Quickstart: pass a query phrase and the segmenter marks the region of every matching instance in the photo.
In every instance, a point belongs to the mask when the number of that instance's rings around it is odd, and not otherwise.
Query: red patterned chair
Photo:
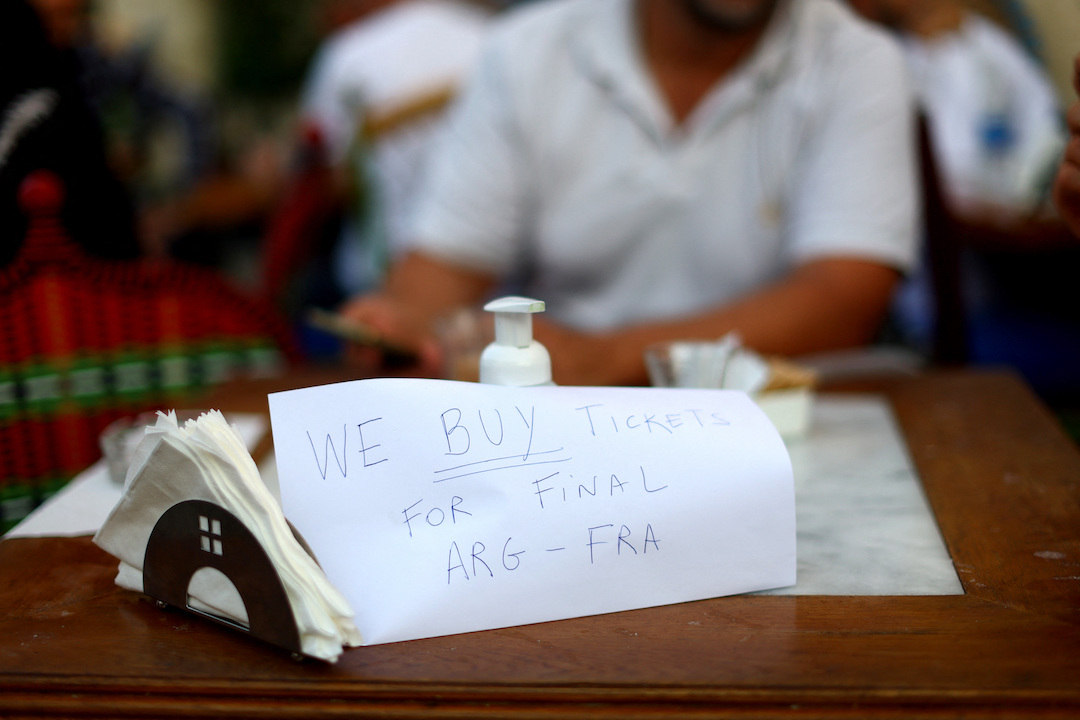
[[[209,387],[242,376],[263,376],[280,373],[297,357],[288,327],[268,305],[244,296],[209,269],[163,262],[101,260],[88,257],[69,239],[58,218],[64,191],[56,176],[42,170],[26,178],[20,190],[20,205],[29,217],[28,233],[17,257],[0,271],[0,528],[7,529],[100,455],[98,439],[103,428],[119,417],[153,409],[191,407]]]

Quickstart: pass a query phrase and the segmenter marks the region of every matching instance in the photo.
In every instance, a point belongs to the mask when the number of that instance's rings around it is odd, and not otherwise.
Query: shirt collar
[[[656,133],[670,120],[646,68],[636,33],[634,17],[637,0],[592,0],[584,4],[582,16],[570,35],[571,50],[579,67],[599,87],[650,125]],[[780,0],[768,28],[752,54],[703,101],[703,105],[709,104],[715,94],[724,93],[740,98],[752,96],[761,89],[773,86],[785,73],[794,51],[794,39],[798,17],[794,6],[805,4],[807,0]]]
[[[641,55],[634,25],[635,0],[588,0],[582,4],[582,14],[570,32],[570,48],[576,64],[583,74],[614,101],[645,124],[650,131],[659,132],[664,110],[655,91]]]

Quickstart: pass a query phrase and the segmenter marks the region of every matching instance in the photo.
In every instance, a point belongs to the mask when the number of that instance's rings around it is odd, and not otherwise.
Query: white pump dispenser
[[[546,305],[543,301],[517,296],[508,296],[491,301],[484,306],[484,310],[495,313],[495,340],[484,349],[480,358],[479,379],[481,383],[512,386],[552,385],[551,362],[549,353],[542,345],[532,339],[532,314],[544,311]]]

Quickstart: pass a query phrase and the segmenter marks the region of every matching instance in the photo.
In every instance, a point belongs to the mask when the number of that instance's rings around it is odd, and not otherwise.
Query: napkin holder
[[[220,506],[203,500],[186,500],[172,506],[162,514],[155,524],[146,546],[143,565],[143,591],[163,609],[171,606],[210,620],[291,652],[294,660],[303,658],[299,633],[290,601],[276,569],[262,546],[251,531],[231,513]],[[193,606],[188,591],[192,576],[202,568],[212,568],[222,573],[235,587],[244,605],[248,620],[248,625]],[[302,547],[310,554],[308,546],[297,536]]]

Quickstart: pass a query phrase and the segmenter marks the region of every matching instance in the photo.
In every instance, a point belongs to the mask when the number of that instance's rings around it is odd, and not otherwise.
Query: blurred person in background
[[[190,93],[182,93],[162,79],[155,69],[152,54],[154,39],[147,36],[122,48],[106,50],[94,35],[90,20],[90,3],[86,0],[32,0],[48,29],[54,45],[72,55],[80,74],[80,86],[105,126],[111,162],[119,173],[133,184],[146,184],[154,131],[165,124],[176,130],[182,139],[175,177],[166,178],[160,192],[174,193],[188,189],[210,172],[213,163],[214,145],[212,111],[207,103]]]
[[[964,311],[966,360],[974,364],[1010,365],[1019,371],[1049,401],[1080,393],[1074,370],[1080,354],[1080,325],[1072,285],[1078,267],[1078,249],[1060,241],[1061,233],[1024,234],[1024,224],[1054,222],[1050,191],[1066,139],[1061,109],[1045,68],[1008,31],[957,0],[849,0],[860,12],[890,28],[900,36],[926,121],[946,199],[953,215],[977,228],[1000,229],[1002,235],[1015,234],[1015,240],[996,240],[992,247],[963,247],[960,254],[959,292]],[[937,310],[926,260],[898,292],[893,318],[904,342],[930,352]]]
[[[40,168],[54,172],[63,183],[65,195],[61,218],[74,241],[90,253],[103,258],[132,258],[140,255],[132,198],[109,161],[105,137],[99,116],[84,90],[82,67],[68,39],[73,20],[67,11],[56,13],[63,22],[43,22],[34,5],[24,0],[5,0],[0,5],[0,105],[0,266],[16,258],[27,225],[18,203],[18,190],[25,177]]]
[[[154,70],[149,40],[115,50],[106,50],[94,35],[89,0],[31,0],[53,45],[74,74],[77,88],[102,128],[107,159],[112,172],[124,183],[136,206],[137,230],[143,254],[158,256],[173,254],[169,245],[195,221],[194,214],[182,218],[176,209],[182,197],[186,199],[213,171],[215,147],[212,112],[208,104],[193,95],[181,93],[163,81]],[[174,167],[164,174],[153,167],[152,146],[162,132],[175,132],[181,140]]]
[[[300,112],[305,129],[314,136],[329,165],[336,171],[344,208],[341,230],[334,246],[331,264],[337,299],[374,288],[381,281],[387,265],[400,248],[405,221],[434,140],[444,125],[445,109],[472,68],[491,13],[486,6],[465,0],[331,0],[326,10],[339,26],[326,38],[314,58],[303,89]]]
[[[153,52],[167,27],[142,33],[137,41],[107,49],[96,35],[92,3],[87,0],[28,0],[40,20],[49,42],[74,80],[71,89],[79,95],[99,128],[109,173],[121,183],[132,207],[139,255],[161,259],[172,258],[222,268],[261,230],[261,224],[281,191],[284,175],[280,151],[273,142],[250,140],[227,161],[217,133],[218,109],[209,102],[205,91],[185,91],[169,81],[156,69]],[[239,273],[250,274],[248,268],[240,268]]]
[[[902,57],[896,43],[833,0],[548,0],[515,10],[491,33],[473,80],[456,106],[410,227],[411,251],[394,266],[383,289],[344,305],[344,316],[419,350],[429,373],[438,372],[439,350],[432,336],[432,320],[455,307],[471,305],[514,280],[523,292],[547,301],[548,313],[535,324],[536,336],[552,353],[555,381],[562,384],[641,384],[647,381],[642,355],[649,344],[674,339],[714,339],[736,330],[746,345],[764,353],[796,354],[855,346],[873,339],[900,276],[914,258],[917,215],[913,102]]]
[[[951,203],[959,210],[975,214],[989,212],[1026,214],[1038,210],[1047,200],[1051,177],[1063,145],[1062,113],[1048,74],[1011,34],[987,18],[967,8],[960,0],[849,0],[859,12],[893,30],[900,37],[922,109],[925,114],[942,181]]]

